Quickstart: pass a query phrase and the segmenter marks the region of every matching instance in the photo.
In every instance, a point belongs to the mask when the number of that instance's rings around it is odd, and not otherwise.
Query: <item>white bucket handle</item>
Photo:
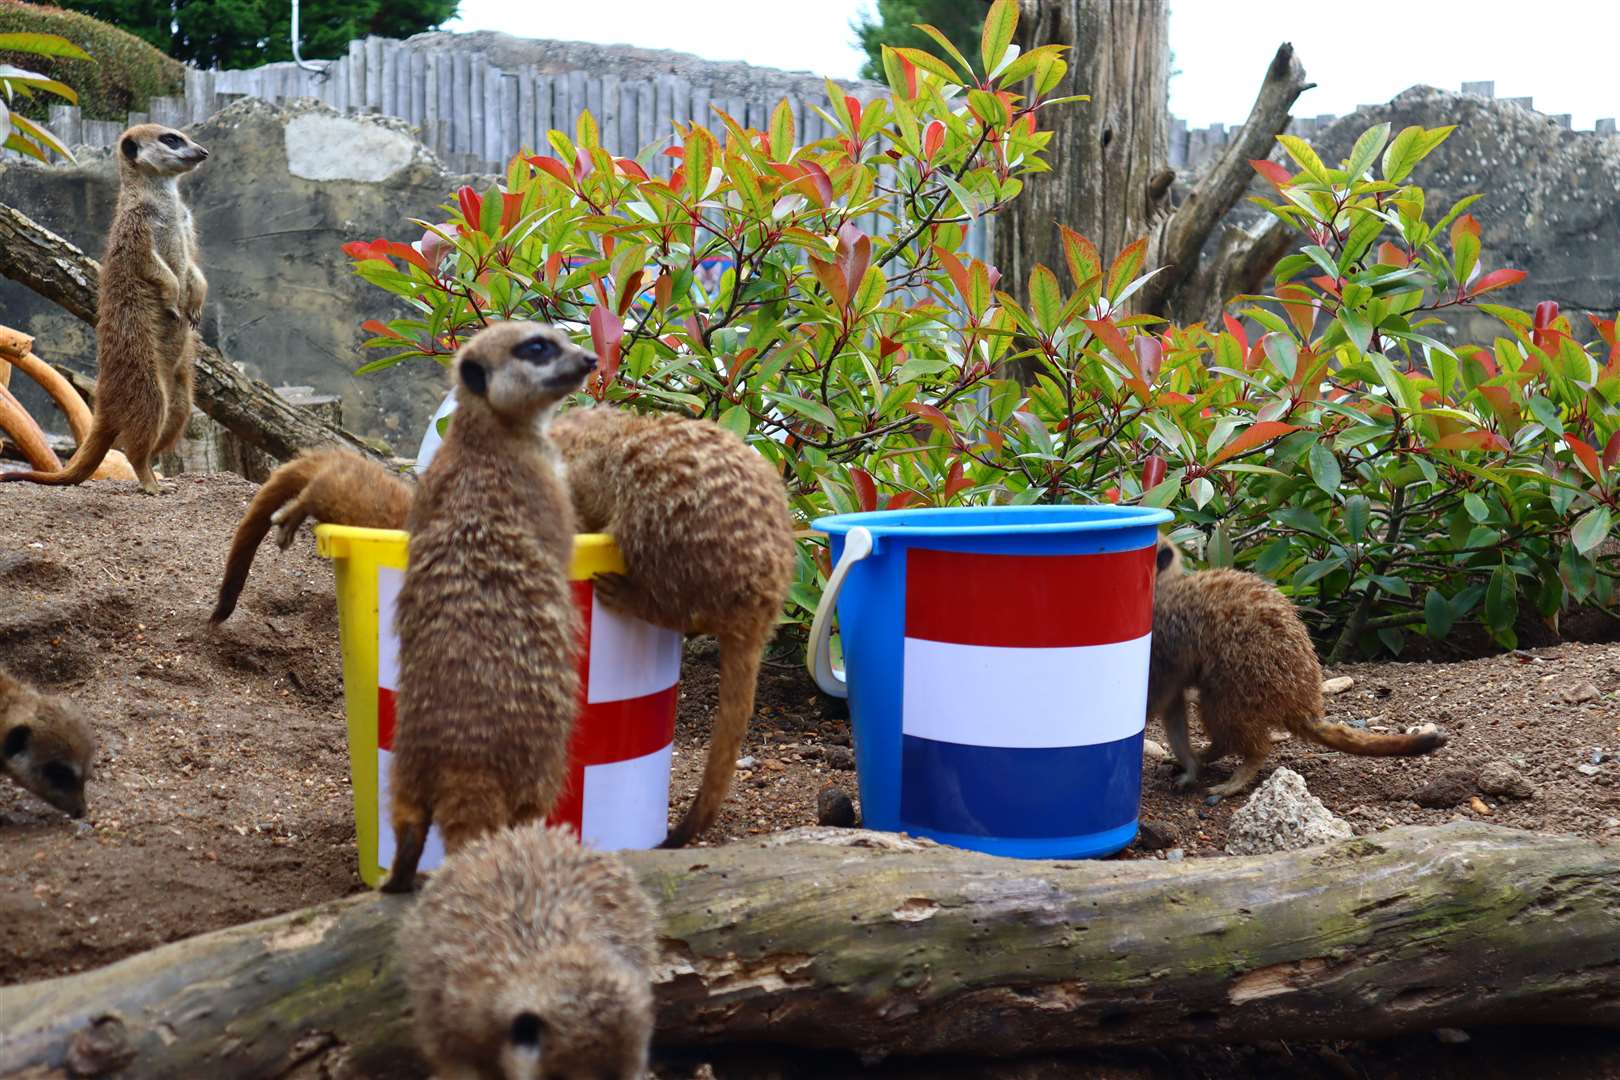
[[[848,573],[853,565],[870,555],[874,548],[874,540],[868,528],[856,526],[846,536],[841,556],[820,599],[812,624],[807,652],[807,665],[812,677],[823,692],[841,698],[848,697],[848,685],[843,675],[832,667],[830,652],[830,639],[836,611],[836,601]]]

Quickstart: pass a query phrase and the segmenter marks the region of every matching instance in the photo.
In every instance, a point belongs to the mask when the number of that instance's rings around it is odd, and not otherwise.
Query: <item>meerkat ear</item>
[[[25,752],[31,739],[31,728],[26,725],[18,725],[7,732],[4,742],[3,753],[6,758],[16,757]]]
[[[125,157],[132,161],[137,157],[139,150],[138,142],[132,137],[126,136],[121,143],[121,150]]]
[[[459,369],[462,383],[474,394],[481,397],[485,396],[487,391],[487,372],[483,365],[473,360],[464,360]]]
[[[1156,569],[1161,572],[1169,568],[1174,558],[1175,553],[1173,548],[1167,543],[1160,541],[1156,555]]]

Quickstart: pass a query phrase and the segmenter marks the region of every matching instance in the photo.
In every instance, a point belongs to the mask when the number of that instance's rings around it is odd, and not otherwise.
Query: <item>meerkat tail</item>
[[[119,434],[108,427],[101,418],[97,417],[83,443],[78,447],[70,460],[59,472],[32,471],[0,473],[0,482],[30,482],[44,485],[65,486],[81,484],[91,477],[112,449]]]
[[[753,711],[764,642],[753,636],[729,636],[721,637],[718,707],[712,729],[709,754],[700,787],[689,809],[661,846],[667,848],[683,847],[712,824],[730,788],[737,760]]]
[[[1414,756],[1426,754],[1438,749],[1446,743],[1446,736],[1438,732],[1396,735],[1363,731],[1343,724],[1331,723],[1319,719],[1308,718],[1296,721],[1291,720],[1285,725],[1294,733],[1329,748],[1361,756]]]
[[[231,615],[247,578],[258,547],[270,528],[272,514],[304,489],[319,464],[318,459],[305,456],[281,466],[266,480],[250,503],[236,530],[228,555],[216,607],[210,618],[210,624],[218,625]]]

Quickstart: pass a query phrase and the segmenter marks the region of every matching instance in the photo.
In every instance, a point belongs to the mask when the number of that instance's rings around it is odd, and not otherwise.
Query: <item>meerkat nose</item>
[[[594,353],[584,352],[581,356],[581,360],[584,371],[588,372],[595,369],[599,363],[599,359]]]

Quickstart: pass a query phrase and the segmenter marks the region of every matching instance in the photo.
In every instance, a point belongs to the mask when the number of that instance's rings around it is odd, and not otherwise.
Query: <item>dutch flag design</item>
[[[991,555],[914,547],[906,553],[902,668],[899,818],[907,829],[940,837],[1028,839],[1082,836],[1133,827],[1137,814],[1152,621],[1153,548],[1091,554]]]
[[[571,825],[586,844],[603,850],[654,848],[667,834],[669,784],[682,643],[682,635],[607,610],[596,602],[590,581],[571,582],[589,648],[581,664],[583,702],[571,745],[569,781],[548,822]],[[404,571],[381,567],[378,582],[378,866],[388,868],[394,853],[389,784],[395,722],[395,694],[398,678],[398,645],[393,615]],[[444,851],[437,828],[430,830],[419,867],[429,871],[442,862]]]

